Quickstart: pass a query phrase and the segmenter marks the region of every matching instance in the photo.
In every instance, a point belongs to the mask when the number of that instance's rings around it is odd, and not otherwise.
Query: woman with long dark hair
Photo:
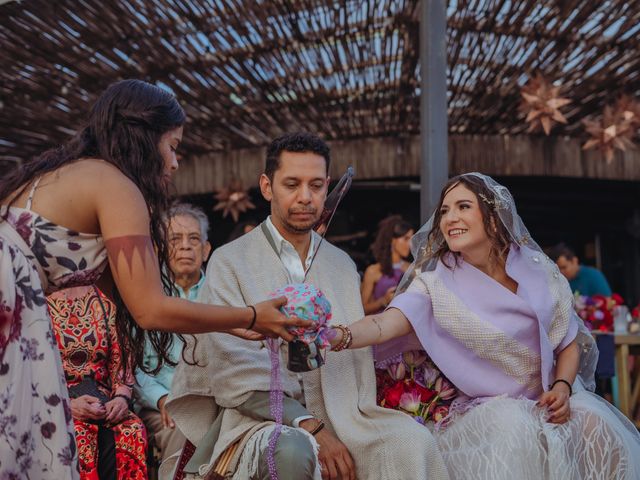
[[[377,234],[371,249],[376,262],[368,267],[365,271],[361,288],[361,294],[365,313],[370,314],[382,311],[389,303],[393,297],[395,289],[409,265],[407,259],[410,255],[410,240],[414,232],[413,227],[399,215],[392,215],[380,221]]]
[[[166,239],[162,216],[169,204],[168,188],[170,176],[178,167],[176,151],[181,140],[185,114],[173,94],[143,81],[125,80],[111,85],[98,99],[90,113],[87,124],[69,142],[22,165],[0,181],[0,405],[0,477],[77,478],[77,459],[67,393],[59,355],[46,308],[45,293],[63,288],[91,284],[100,279],[101,290],[113,297],[117,307],[116,329],[123,354],[123,365],[140,365],[146,335],[162,361],[170,361],[167,355],[171,345],[171,332],[189,334],[222,330],[249,339],[281,336],[286,340],[292,339],[285,326],[310,324],[283,316],[278,310],[284,299],[266,301],[250,307],[235,308],[198,304],[165,295],[170,285]]]

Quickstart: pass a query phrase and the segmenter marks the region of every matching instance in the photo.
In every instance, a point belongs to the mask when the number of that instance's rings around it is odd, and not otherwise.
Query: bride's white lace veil
[[[475,177],[483,182],[487,189],[492,194],[491,198],[485,198],[479,199],[489,204],[507,231],[514,246],[524,245],[537,252],[557,269],[555,265],[532,238],[517,211],[514,199],[508,189],[488,176],[477,172],[462,174],[460,177]],[[405,291],[416,276],[423,272],[434,270],[440,258],[435,254],[445,243],[444,237],[438,228],[430,237],[436,215],[435,210],[430,218],[415,234],[411,240],[411,250],[414,260],[402,278],[396,291],[396,295]],[[574,311],[571,320],[578,323],[578,333],[576,340],[581,352],[580,363],[577,379],[584,388],[593,391],[595,387],[594,375],[598,357],[598,351],[592,336],[578,315]],[[571,291],[567,284],[566,294],[571,296]]]

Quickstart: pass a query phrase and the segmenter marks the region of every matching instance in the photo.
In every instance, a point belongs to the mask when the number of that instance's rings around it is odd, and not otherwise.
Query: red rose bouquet
[[[614,332],[614,317],[616,312],[616,308],[624,304],[624,301],[620,295],[614,294],[610,297],[602,295],[594,295],[590,297],[576,294],[575,299],[575,308],[579,316],[585,323],[589,330],[595,330],[603,332]]]
[[[377,403],[381,406],[401,411],[410,415],[419,423],[424,424],[429,421],[440,422],[448,416],[450,405],[458,393],[453,385],[435,366],[430,360],[425,351],[406,351],[398,362],[389,364],[386,369],[376,369],[377,393]]]

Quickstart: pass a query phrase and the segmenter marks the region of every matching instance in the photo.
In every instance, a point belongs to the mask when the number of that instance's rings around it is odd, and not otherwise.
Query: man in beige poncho
[[[329,353],[323,368],[297,375],[283,368],[282,381],[285,395],[283,429],[274,454],[279,480],[328,478],[335,479],[447,479],[447,473],[435,441],[428,430],[403,413],[377,406],[372,354],[368,348]],[[363,317],[359,288],[359,279],[354,264],[345,253],[321,239],[312,230],[322,211],[328,187],[329,148],[320,138],[307,133],[296,133],[277,138],[268,148],[265,172],[260,179],[261,194],[271,203],[271,216],[259,227],[213,253],[207,269],[207,281],[199,300],[209,303],[242,306],[254,304],[285,284],[305,281],[322,290],[332,305],[333,323],[349,323]],[[196,366],[181,362],[176,372],[167,406],[179,428],[197,448],[184,470],[198,478],[269,479],[266,448],[274,424],[269,413],[270,363],[268,351],[258,342],[249,342],[221,332],[198,336],[195,352]],[[311,263],[314,251],[319,247],[316,257]]]

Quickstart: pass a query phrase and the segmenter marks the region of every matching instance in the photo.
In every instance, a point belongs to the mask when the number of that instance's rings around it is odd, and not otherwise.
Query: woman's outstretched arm
[[[396,308],[391,308],[379,314],[367,316],[348,326],[352,336],[352,342],[349,348],[360,348],[372,345],[377,345],[389,340],[405,335],[411,332],[412,328],[411,324],[402,312]],[[332,349],[341,342],[343,338],[342,331],[338,328],[332,327],[336,333],[330,341]]]
[[[253,312],[250,308],[237,308],[202,304],[164,295],[158,263],[150,236],[150,220],[146,203],[141,193],[133,183],[114,167],[108,166],[101,172],[100,187],[95,193],[93,199],[100,230],[106,245],[110,269],[115,285],[132,316],[142,328],[182,333],[201,333],[247,328],[252,324]],[[310,326],[311,322],[284,316],[278,309],[286,299],[264,301],[255,305],[257,313],[253,330],[267,336],[279,336],[288,341],[293,338],[284,327],[298,325],[305,327]]]

